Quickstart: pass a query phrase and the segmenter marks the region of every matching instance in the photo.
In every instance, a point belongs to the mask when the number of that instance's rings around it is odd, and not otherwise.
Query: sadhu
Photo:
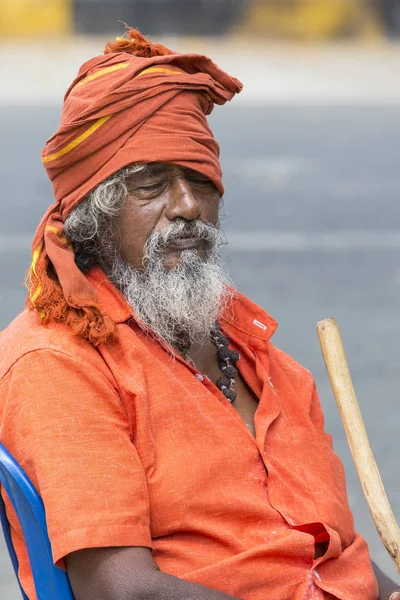
[[[265,311],[235,289],[226,274],[219,251],[225,242],[219,227],[219,211],[223,188],[218,146],[206,120],[215,105],[223,105],[241,91],[243,85],[200,54],[179,54],[147,40],[133,29],[125,37],[107,45],[105,53],[84,64],[66,94],[60,126],[43,151],[43,163],[52,182],[55,201],[43,217],[33,241],[27,308],[0,336],[1,371],[0,438],[26,471],[44,500],[54,562],[67,569],[76,600],[167,599],[219,600],[233,598],[253,600],[304,600],[308,599],[377,600],[379,593],[366,542],[355,530],[347,498],[342,464],[333,451],[312,375],[270,341],[278,324]],[[30,600],[36,599],[22,534],[8,505],[22,584]]]

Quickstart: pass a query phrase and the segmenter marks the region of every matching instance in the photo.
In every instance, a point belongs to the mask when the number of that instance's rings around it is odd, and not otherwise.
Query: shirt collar
[[[259,340],[262,342],[268,341],[276,330],[278,325],[276,321],[261,308],[239,292],[233,290],[234,296],[232,304],[227,308],[222,316],[221,321],[229,335],[229,330],[234,329],[244,334],[254,341]],[[115,323],[121,323],[135,317],[134,313],[125,298],[113,284],[99,267],[94,267],[86,276],[94,288],[98,296],[101,306]]]
[[[267,342],[275,332],[279,324],[260,307],[238,291],[234,290],[234,296],[232,305],[226,309],[221,319],[229,338],[229,330],[234,329],[247,336],[249,340]]]

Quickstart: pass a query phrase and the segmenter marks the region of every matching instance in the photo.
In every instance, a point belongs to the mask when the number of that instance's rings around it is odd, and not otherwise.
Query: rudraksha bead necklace
[[[229,348],[229,340],[222,332],[219,323],[216,323],[210,334],[212,342],[217,346],[217,354],[219,365],[223,375],[217,380],[216,384],[219,389],[231,404],[236,400],[236,393],[234,389],[235,381],[238,374],[238,370],[234,365],[240,358],[240,354],[235,350]]]
[[[222,333],[220,325],[217,322],[210,332],[211,339],[217,348],[217,356],[222,375],[216,382],[217,387],[232,404],[236,399],[236,393],[234,389],[235,381],[238,374],[238,370],[234,365],[240,358],[240,354],[236,351],[229,348],[229,339]],[[188,355],[190,349],[190,345],[185,337],[181,336],[180,344],[178,350],[185,360],[195,368],[197,368],[194,362]]]

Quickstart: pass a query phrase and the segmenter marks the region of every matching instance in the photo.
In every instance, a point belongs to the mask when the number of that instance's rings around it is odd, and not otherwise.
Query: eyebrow
[[[175,166],[165,163],[149,163],[147,166],[147,174],[155,176],[163,173],[167,171],[171,166]]]
[[[164,169],[165,171],[165,165],[153,163],[149,163],[144,165],[144,169],[137,172],[129,175],[126,180],[128,185],[134,185],[143,181],[150,178],[155,177],[161,174]]]

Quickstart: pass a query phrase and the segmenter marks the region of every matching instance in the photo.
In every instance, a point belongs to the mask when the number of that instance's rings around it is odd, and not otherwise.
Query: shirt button
[[[195,376],[200,382],[203,382],[204,381],[204,377],[199,373],[196,373]]]

